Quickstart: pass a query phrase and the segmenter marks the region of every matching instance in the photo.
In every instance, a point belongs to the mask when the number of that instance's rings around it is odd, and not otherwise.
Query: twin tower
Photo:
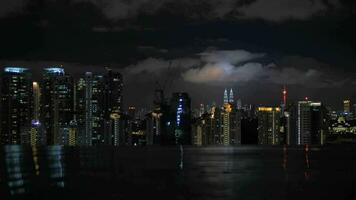
[[[231,88],[228,96],[228,92],[226,88],[224,91],[224,104],[227,103],[234,103],[234,96],[233,91]]]

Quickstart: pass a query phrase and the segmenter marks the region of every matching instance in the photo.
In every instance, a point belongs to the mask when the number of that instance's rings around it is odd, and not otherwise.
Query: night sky
[[[298,100],[307,96],[312,100],[320,100],[341,109],[343,99],[356,100],[356,12],[356,2],[352,0],[0,0],[0,66],[20,65],[32,68],[37,78],[41,68],[51,65],[63,65],[67,71],[77,76],[86,71],[102,72],[106,66],[120,71],[124,74],[125,84],[124,102],[128,106],[149,107],[152,103],[153,91],[158,82],[166,91],[167,96],[174,91],[188,91],[193,99],[193,106],[200,104],[222,103],[223,91],[225,87],[234,88],[237,97],[244,103],[275,105],[279,104],[283,85],[287,86],[291,100]]]

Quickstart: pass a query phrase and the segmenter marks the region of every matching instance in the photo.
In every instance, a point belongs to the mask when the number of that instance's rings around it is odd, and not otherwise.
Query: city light
[[[64,74],[65,73],[63,68],[55,67],[50,67],[52,68],[48,68],[44,69],[49,73],[58,74]]]
[[[5,72],[10,73],[22,73],[28,70],[27,68],[17,67],[5,67],[4,70]]]

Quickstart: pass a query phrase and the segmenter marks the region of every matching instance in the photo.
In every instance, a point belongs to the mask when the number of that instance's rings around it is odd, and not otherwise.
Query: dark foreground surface
[[[15,146],[9,146],[1,147],[0,158],[0,199],[130,199],[243,199],[336,199],[356,199],[356,145],[351,145],[341,146],[311,147],[280,147],[254,146],[226,147],[204,147],[200,148],[192,147],[163,147],[117,148],[102,147],[92,148],[65,148],[57,146],[38,148]]]

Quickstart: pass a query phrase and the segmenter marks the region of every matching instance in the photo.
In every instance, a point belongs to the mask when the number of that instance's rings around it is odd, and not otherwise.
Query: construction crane
[[[163,85],[161,85],[159,81],[156,81],[155,91],[154,102],[155,106],[161,105],[164,101],[164,92],[170,89],[171,89],[173,82],[174,79],[173,78],[172,79],[173,75],[172,71],[173,61],[169,61],[168,67],[167,70],[167,74],[166,78],[163,83]]]

